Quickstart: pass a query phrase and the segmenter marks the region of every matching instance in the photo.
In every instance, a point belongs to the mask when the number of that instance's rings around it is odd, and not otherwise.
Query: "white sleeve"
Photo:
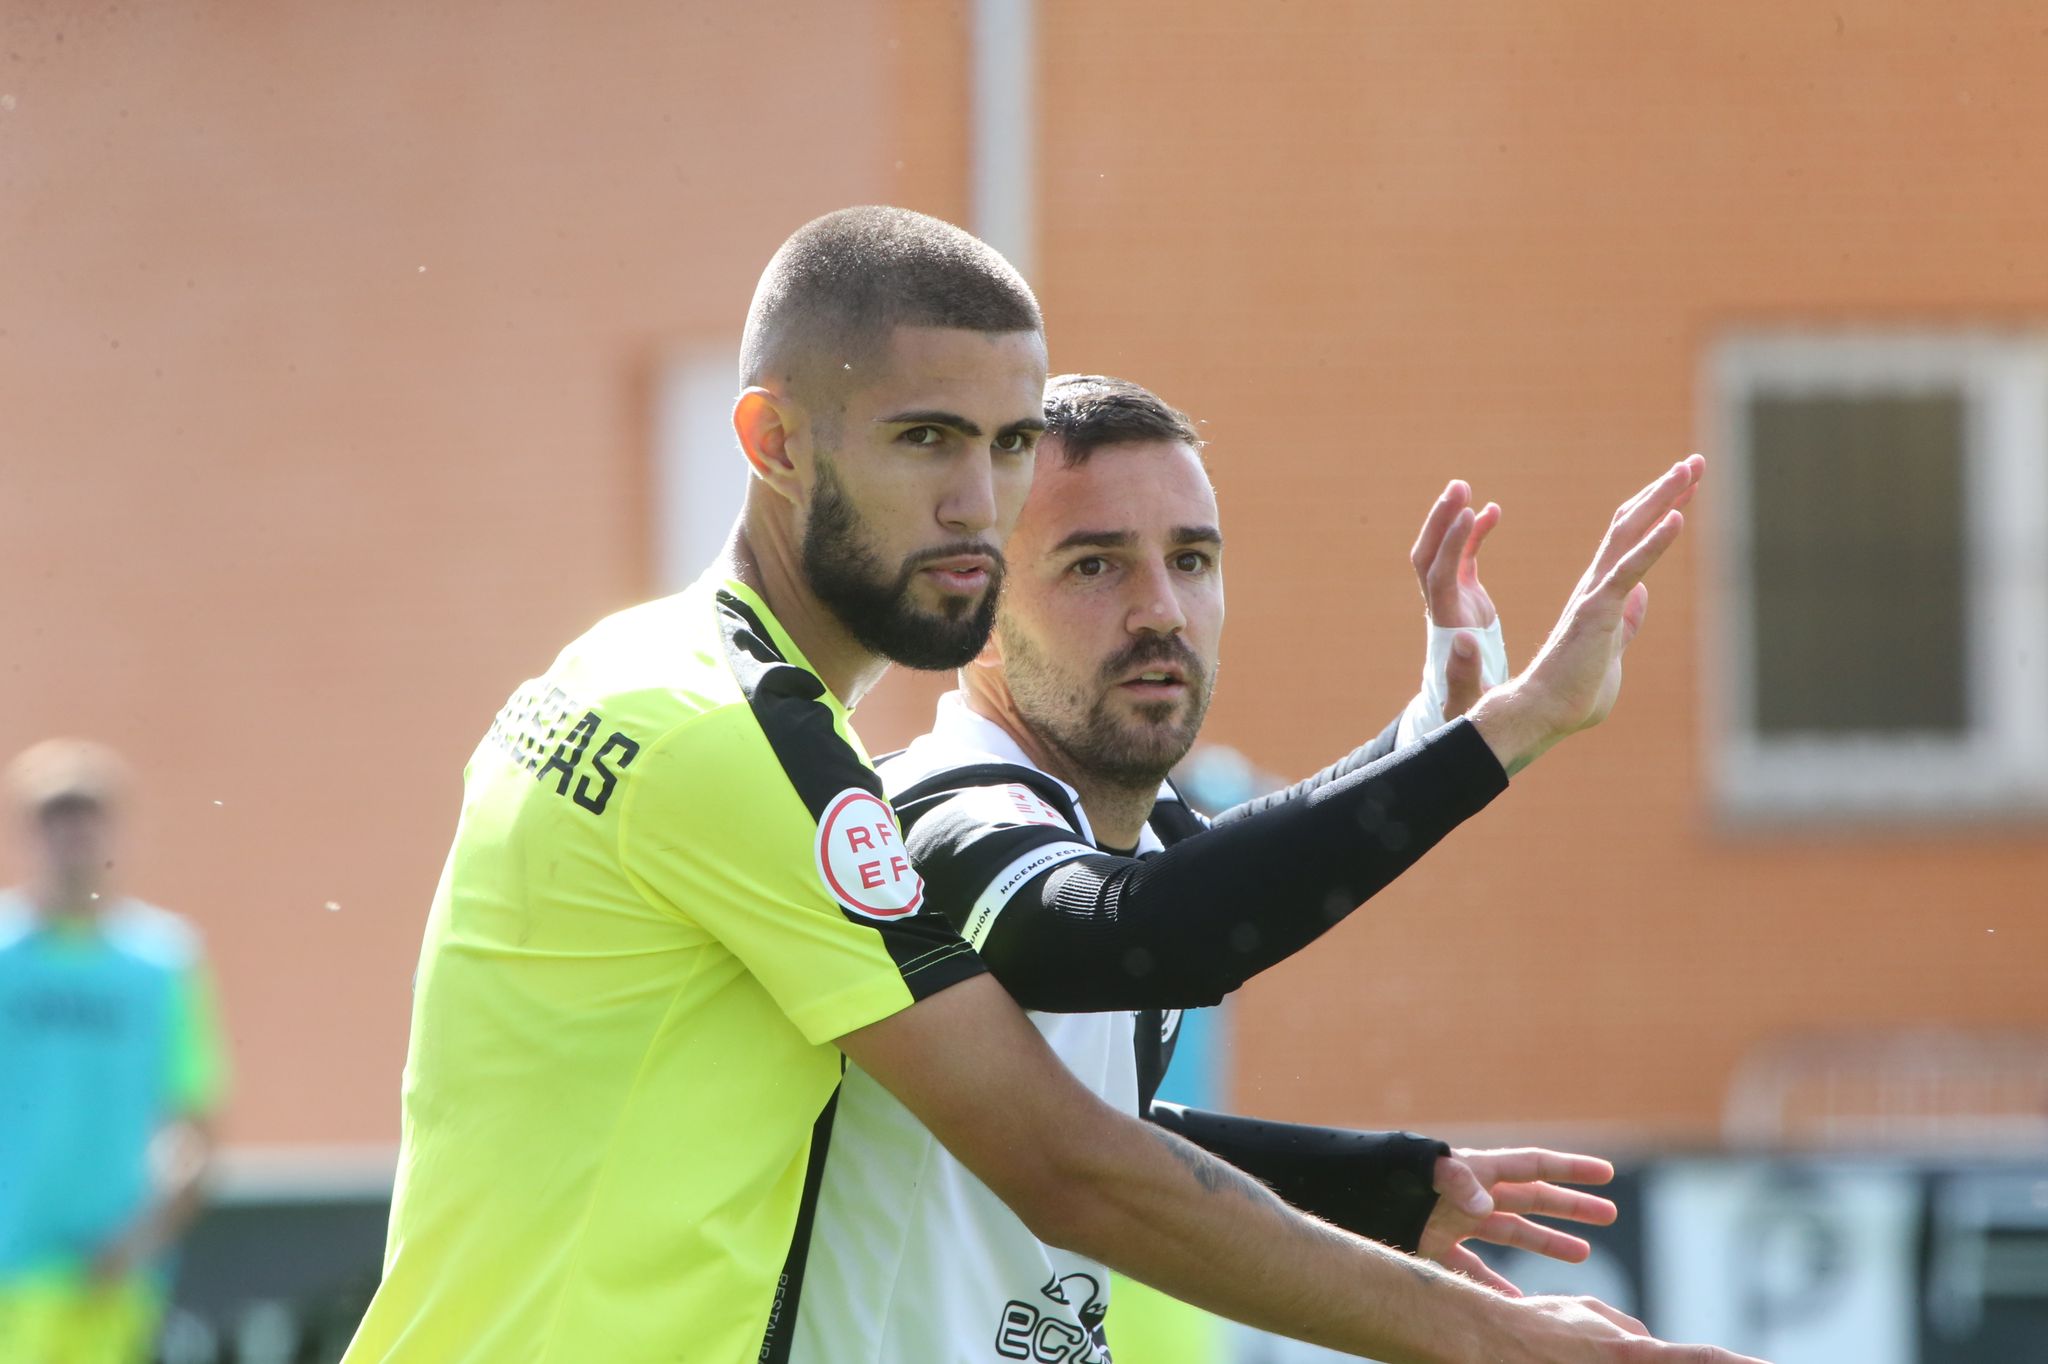
[[[1398,746],[1407,746],[1444,725],[1447,694],[1446,676],[1453,640],[1460,634],[1470,633],[1479,643],[1483,689],[1498,686],[1508,679],[1508,665],[1501,622],[1497,616],[1494,623],[1484,628],[1448,628],[1429,623],[1427,630],[1427,647],[1422,689],[1404,710],[1397,735]]]

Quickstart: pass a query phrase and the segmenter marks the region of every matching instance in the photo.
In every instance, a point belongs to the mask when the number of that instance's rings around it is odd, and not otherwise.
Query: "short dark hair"
[[[880,206],[846,208],[818,218],[795,231],[771,260],[758,283],[748,315],[740,353],[739,378],[742,386],[832,378],[854,371],[891,328],[902,325],[944,327],[992,333],[1043,330],[1042,315],[1030,287],[1000,253],[956,226],[910,210]]]
[[[1127,443],[1165,441],[1186,444],[1199,454],[1204,444],[1191,418],[1140,385],[1114,377],[1065,373],[1049,379],[1045,393],[1046,439],[1057,439],[1064,462],[1070,466],[1082,463],[1101,447]]]

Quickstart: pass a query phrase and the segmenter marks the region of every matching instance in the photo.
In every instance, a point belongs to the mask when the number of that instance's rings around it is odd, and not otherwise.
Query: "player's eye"
[[[944,439],[944,432],[938,426],[924,425],[909,428],[899,435],[899,441],[913,446],[930,447],[941,444]]]
[[[1071,571],[1084,578],[1096,578],[1108,570],[1108,561],[1100,556],[1089,556],[1076,561],[1071,567]]]
[[[1211,556],[1201,551],[1187,550],[1176,555],[1173,561],[1176,568],[1183,573],[1194,574],[1202,572],[1211,566],[1212,562]]]
[[[1029,454],[1036,445],[1036,432],[1021,431],[999,435],[994,442],[994,448],[1000,454]]]

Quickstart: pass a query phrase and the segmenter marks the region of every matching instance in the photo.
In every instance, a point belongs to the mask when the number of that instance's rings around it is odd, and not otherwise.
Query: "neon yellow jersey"
[[[843,1060],[831,1041],[982,970],[978,958],[924,902],[922,885],[902,854],[899,828],[838,701],[824,688],[759,598],[738,583],[707,578],[681,594],[619,613],[596,626],[506,704],[468,765],[462,819],[429,916],[416,988],[404,1092],[404,1137],[382,1281],[345,1361],[431,1361],[435,1364],[737,1364],[757,1358],[771,1315],[790,1307],[816,1127],[828,1126]]]

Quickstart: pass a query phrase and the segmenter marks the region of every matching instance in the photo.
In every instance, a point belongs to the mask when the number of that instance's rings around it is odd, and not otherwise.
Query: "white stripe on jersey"
[[[790,1364],[1004,1364],[1012,1359],[1102,1364],[1101,1323],[1108,1304],[1109,1273],[1092,1259],[1044,1244],[873,1077],[849,1064],[838,1099],[798,1305]],[[1133,1012],[1027,1015],[1056,1053],[1089,1089],[1123,1113],[1136,1113],[1138,1098]],[[880,769],[891,795],[944,770],[993,762],[1036,768],[1005,732],[969,711],[954,692],[941,699],[934,729]],[[1017,888],[1045,866],[1097,851],[1083,813],[1077,841],[1042,845],[1015,859],[978,898],[966,937],[978,946]],[[1021,810],[992,811],[992,822],[1018,822]],[[1161,842],[1147,827],[1139,850],[1158,851]],[[1014,804],[1003,788],[991,788],[985,799]],[[1066,825],[1064,818],[1026,818],[1025,822]]]
[[[1062,843],[1032,848],[1017,858],[996,877],[977,900],[962,931],[962,936],[977,950],[982,948],[995,921],[1020,887],[1037,875],[1051,867],[1075,858],[1098,853],[1099,849],[1080,843]]]

